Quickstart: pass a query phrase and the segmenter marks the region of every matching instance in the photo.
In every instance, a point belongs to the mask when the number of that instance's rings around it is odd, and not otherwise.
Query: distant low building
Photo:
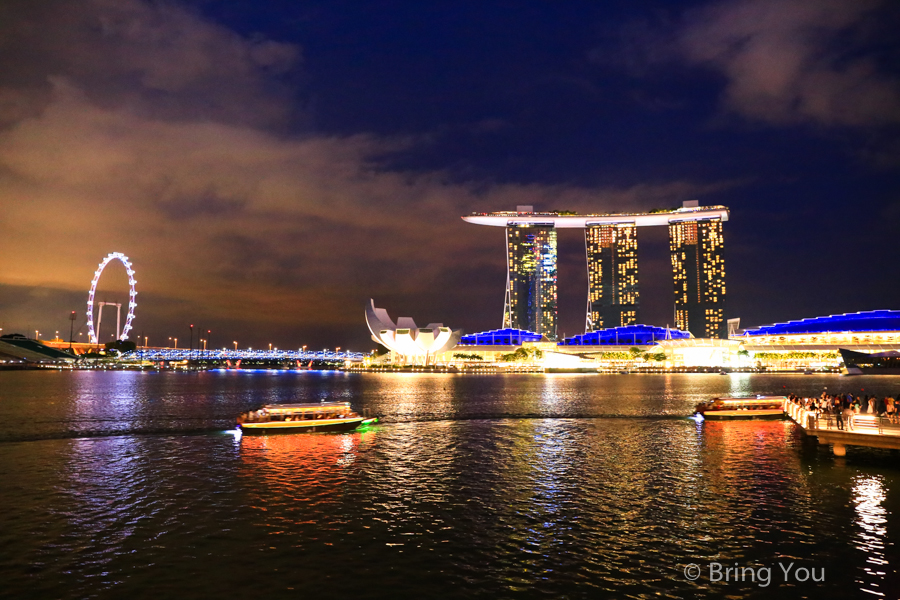
[[[549,367],[621,368],[633,363],[643,361],[649,365],[662,367],[667,359],[661,344],[666,341],[694,340],[689,332],[674,329],[644,325],[629,325],[590,332],[555,342],[535,332],[509,328],[487,331],[463,336],[458,346],[450,353],[445,353],[440,359],[449,362],[527,362]]]
[[[591,331],[555,342],[535,332],[521,329],[505,328],[461,336],[459,345],[436,356],[437,360],[444,363],[491,364],[528,364],[550,368],[563,363],[568,367],[605,370],[656,369],[706,369],[833,370],[841,365],[840,348],[869,353],[900,350],[900,311],[880,310],[805,319],[739,331],[739,319],[731,319],[732,335],[727,339],[694,337],[689,331],[638,324]]]
[[[659,342],[660,350],[665,353],[668,362],[671,366],[681,368],[740,368],[753,366],[751,362],[740,354],[741,346],[740,341],[711,338],[690,338],[678,340],[668,340]]]
[[[535,332],[521,329],[507,328],[492,330],[483,332],[465,335],[460,338],[460,345],[489,346],[510,346],[517,347],[522,345],[526,342],[545,342],[550,341],[544,336]]]
[[[449,363],[483,363],[502,362],[504,358],[523,348],[533,352],[534,350],[549,351],[556,348],[556,342],[550,340],[545,336],[533,331],[513,328],[501,328],[462,336],[458,345],[450,352],[446,352],[440,357],[441,361]]]
[[[75,359],[74,355],[53,348],[36,340],[27,338],[20,334],[7,334],[0,337],[0,366],[5,365],[25,364],[46,365],[65,364],[72,363]]]
[[[452,330],[441,323],[431,323],[421,329],[411,317],[400,317],[395,324],[384,309],[374,307],[374,300],[370,300],[365,312],[367,325],[372,335],[372,339],[392,352],[391,359],[393,363],[432,365],[436,356],[456,346],[462,334],[462,330]]]
[[[663,340],[684,339],[689,339],[693,337],[690,332],[681,330],[640,324],[629,325],[598,330],[567,338],[561,342],[559,346],[598,346],[621,345],[640,346],[653,345]]]
[[[864,353],[874,353],[900,349],[900,310],[875,310],[810,318],[768,325],[737,332],[729,339],[741,342],[741,346],[761,365],[778,368],[805,367],[836,367],[841,361],[839,352],[841,348]]]
[[[560,342],[559,352],[580,354],[585,360],[592,360],[623,366],[627,364],[634,366],[639,363],[643,366],[663,367],[704,366],[718,366],[721,359],[716,352],[711,353],[705,350],[695,350],[701,347],[707,348],[706,340],[695,339],[689,331],[642,324],[634,324],[595,331],[571,337]]]
[[[731,339],[741,339],[747,349],[764,348],[811,348],[832,349],[838,346],[844,347],[859,346],[874,351],[879,350],[900,349],[900,310],[875,310],[810,318],[768,325],[742,331]]]

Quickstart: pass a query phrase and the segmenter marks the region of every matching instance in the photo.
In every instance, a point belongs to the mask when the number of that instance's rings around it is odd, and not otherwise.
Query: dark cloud
[[[730,0],[709,3],[676,15],[662,11],[607,31],[608,43],[590,53],[595,63],[620,66],[636,77],[658,76],[661,67],[670,68],[674,63],[708,69],[721,77],[725,87],[721,99],[725,110],[755,121],[776,124],[808,123],[825,126],[874,127],[900,123],[900,81],[893,66],[899,57],[893,24],[900,16],[895,5],[883,0]]]
[[[105,107],[123,107],[151,118],[217,121],[258,126],[283,126],[295,116],[292,101],[295,91],[290,74],[297,69],[302,53],[298,46],[266,39],[248,39],[175,3],[134,0],[49,0],[43,1],[11,0],[0,6],[0,122],[13,122],[18,118],[32,115],[52,100],[51,78],[62,77],[86,94],[91,101]]]
[[[884,18],[885,12],[897,16],[896,10],[878,10],[888,4],[874,0],[741,0],[721,3],[688,14],[677,41],[683,55],[688,61],[718,70],[726,77],[725,101],[730,109],[750,118],[775,123],[812,122],[828,125],[869,126],[900,122],[900,79],[882,68],[877,50],[873,46],[873,19]],[[896,35],[893,31],[881,30],[881,34]]]
[[[602,205],[622,209],[670,203],[731,184],[664,182],[621,189],[595,189],[561,186],[454,182],[439,172],[407,172],[386,166],[392,153],[411,150],[428,139],[353,136],[287,135],[271,128],[292,111],[292,102],[279,78],[299,61],[299,47],[269,40],[247,39],[172,3],[88,1],[6,5],[1,35],[19,62],[0,79],[7,102],[5,130],[0,131],[0,198],[5,214],[0,226],[0,252],[5,257],[0,282],[15,289],[54,288],[60,319],[72,309],[72,292],[85,289],[97,262],[111,250],[130,255],[137,270],[139,305],[135,328],[159,339],[167,322],[202,319],[249,341],[255,335],[299,335],[307,329],[364,341],[361,306],[371,296],[397,300],[405,295],[424,305],[468,307],[485,282],[476,275],[502,257],[497,235],[462,223],[458,216],[474,210],[509,208],[522,203],[590,210]],[[11,323],[39,320],[25,301],[4,313]],[[462,319],[476,311],[458,309],[449,316]],[[502,276],[496,280],[495,298],[502,297]]]

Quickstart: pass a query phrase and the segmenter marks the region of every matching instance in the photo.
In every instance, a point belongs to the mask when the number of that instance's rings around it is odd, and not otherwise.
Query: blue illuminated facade
[[[650,345],[662,340],[683,339],[688,339],[692,337],[691,333],[680,330],[639,324],[605,329],[567,338],[558,344],[562,346],[628,345]]]
[[[894,310],[877,310],[812,318],[769,325],[744,331],[740,336],[753,336],[855,332],[884,331],[900,331],[900,311]]]
[[[505,328],[466,335],[460,338],[460,345],[469,345],[484,346],[491,345],[514,346],[520,346],[525,342],[538,342],[542,340],[542,336],[535,332],[519,329],[509,328]]]

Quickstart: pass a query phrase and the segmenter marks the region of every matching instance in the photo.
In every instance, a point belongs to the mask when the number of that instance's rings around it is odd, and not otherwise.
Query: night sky
[[[364,322],[364,306],[370,297],[391,314],[473,331],[500,327],[505,279],[504,230],[465,224],[460,215],[533,204],[536,209],[612,212],[680,206],[684,199],[729,206],[732,218],[726,225],[727,317],[741,317],[743,327],[858,310],[900,309],[900,40],[900,4],[887,1],[845,0],[446,2],[40,0],[4,0],[0,6],[0,325],[2,332],[68,336],[68,313],[77,309],[84,335],[84,307],[93,271],[106,254],[120,250],[133,260],[139,292],[134,330],[155,345],[188,338],[189,324],[211,332],[212,345],[374,349]],[[639,230],[642,322],[664,326],[673,322],[671,273],[665,227]],[[561,230],[559,308],[560,335],[583,333],[587,283],[582,231]],[[127,300],[124,269],[116,263],[104,273],[97,300]]]

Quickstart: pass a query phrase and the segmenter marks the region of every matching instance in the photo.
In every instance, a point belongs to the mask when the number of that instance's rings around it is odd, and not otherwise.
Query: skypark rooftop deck
[[[591,214],[580,215],[551,212],[524,212],[506,211],[486,213],[474,213],[461,217],[464,221],[474,224],[501,227],[506,227],[510,224],[530,224],[552,225],[557,228],[584,228],[596,225],[624,223],[634,224],[636,226],[665,226],[675,222],[711,219],[729,220],[729,210],[723,206],[714,206],[702,207],[698,206],[658,212],[640,213]]]

